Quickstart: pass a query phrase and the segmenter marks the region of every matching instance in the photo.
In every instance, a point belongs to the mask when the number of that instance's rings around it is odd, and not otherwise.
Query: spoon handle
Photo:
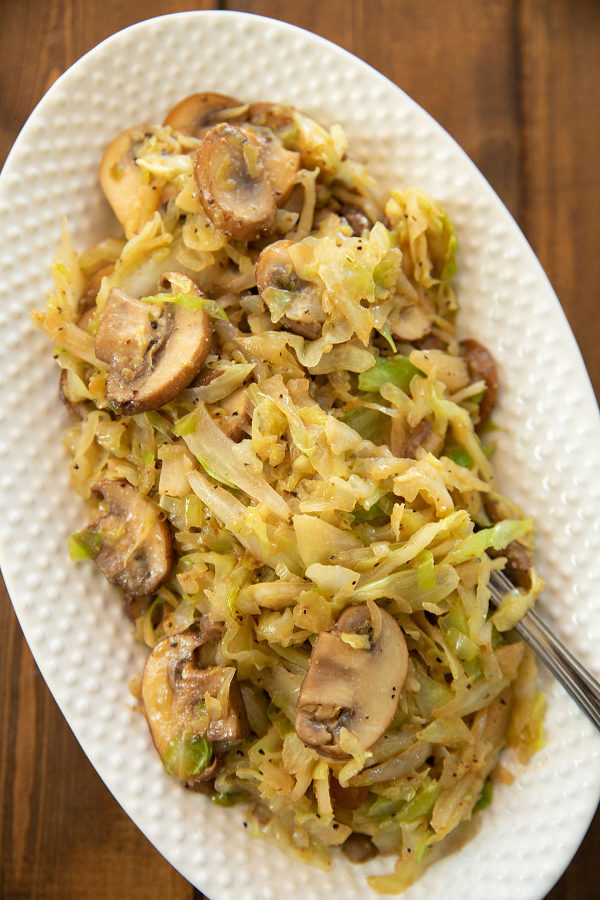
[[[597,727],[600,730],[600,684],[581,664],[555,635],[535,610],[530,610],[515,626],[515,630],[532,648],[547,667]],[[494,605],[498,605],[504,596],[515,587],[504,574],[498,571],[493,571],[490,580],[491,601]]]

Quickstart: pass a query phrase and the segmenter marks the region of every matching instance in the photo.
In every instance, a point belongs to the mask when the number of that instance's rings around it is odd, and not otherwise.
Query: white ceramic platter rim
[[[28,311],[43,303],[50,283],[49,266],[65,215],[78,250],[114,228],[95,179],[102,148],[118,131],[141,120],[159,121],[175,101],[196,90],[214,90],[251,100],[289,101],[326,123],[341,122],[349,136],[351,153],[388,184],[420,186],[445,203],[456,225],[461,245],[460,272],[461,328],[490,346],[499,361],[504,388],[497,418],[499,426],[497,465],[500,485],[539,521],[539,564],[548,582],[543,608],[551,622],[588,667],[600,673],[599,527],[596,515],[600,493],[597,469],[600,427],[595,401],[579,352],[552,289],[514,221],[475,167],[442,128],[390,81],[331,43],[283,23],[238,13],[190,12],[146,21],[113,36],[88,53],[57,81],[33,112],[11,152],[0,179],[0,251],[3,279],[0,289],[0,320],[5,338],[0,370],[4,390],[0,404],[0,561],[15,610],[43,676],[88,757],[117,800],[163,855],[211,900],[271,900],[281,894],[310,900],[370,898],[364,876],[387,867],[379,860],[362,869],[336,859],[329,875],[292,860],[268,843],[249,839],[240,809],[222,810],[165,777],[142,718],[133,711],[127,681],[140,670],[145,654],[134,642],[117,597],[91,565],[72,567],[66,551],[66,536],[86,520],[83,505],[72,495],[60,439],[68,420],[56,397],[56,371],[47,342],[29,325]],[[592,817],[600,791],[599,740],[589,724],[555,684],[548,680],[547,746],[525,770],[512,763],[517,779],[510,788],[498,787],[493,805],[481,816],[479,832],[465,848],[432,867],[405,895],[410,900],[434,896],[452,900],[541,900],[571,859]]]

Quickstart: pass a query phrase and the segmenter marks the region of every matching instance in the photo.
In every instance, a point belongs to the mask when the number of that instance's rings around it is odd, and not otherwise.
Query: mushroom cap
[[[93,486],[91,490],[108,504],[109,511],[90,525],[88,530],[101,533],[106,536],[94,561],[111,582],[121,587],[129,598],[144,597],[156,591],[169,575],[173,561],[173,546],[169,525],[162,519],[159,509],[127,482],[103,480]]]
[[[133,147],[154,131],[148,126],[137,126],[123,131],[108,146],[102,158],[99,171],[100,184],[105,195],[117,218],[123,227],[128,239],[138,232],[158,208],[161,200],[161,192],[157,185],[147,181],[146,175],[136,163],[133,152]]]
[[[240,108],[245,110],[240,116],[245,118],[246,110],[238,100],[229,96],[212,92],[203,92],[189,95],[176,104],[170,111],[166,117],[163,124],[171,127],[182,133],[195,137],[200,137],[207,129],[220,120],[219,113],[225,110],[231,110]]]
[[[191,382],[201,369],[210,348],[212,330],[209,316],[202,310],[189,309],[176,303],[148,303],[130,297],[120,290],[112,288],[99,324],[95,345],[96,356],[109,365],[107,384],[107,399],[125,416],[161,407],[172,399]]]
[[[206,133],[195,155],[195,177],[204,209],[215,225],[229,236],[239,240],[250,241],[266,236],[274,229],[276,222],[276,208],[275,195],[265,166],[261,159],[259,144],[253,136],[232,125],[221,123]]]
[[[219,666],[199,667],[195,659],[197,648],[217,635],[210,631],[204,633],[186,632],[165,638],[158,642],[147,659],[142,678],[142,699],[145,713],[157,751],[163,759],[170,742],[182,736],[196,737],[201,735],[214,742],[243,740],[249,732],[246,710],[233,667]],[[208,698],[219,699],[224,714],[217,719],[199,715],[199,705]]]
[[[313,648],[307,673],[300,689],[295,727],[299,738],[325,755],[337,758],[347,758],[348,754],[340,747],[340,733],[343,726],[357,739],[363,749],[369,749],[385,731],[394,717],[407,670],[408,652],[403,634],[395,619],[382,608],[363,604],[348,608],[342,613],[332,631],[320,633]],[[352,636],[368,636],[369,649],[352,646]]]
[[[290,251],[295,242],[288,240],[280,240],[265,247],[260,254],[256,266],[256,278],[258,291],[261,295],[270,287],[288,291],[293,290],[296,294],[286,308],[285,314],[279,321],[284,327],[309,339],[314,340],[320,336],[323,324],[326,318],[316,286],[298,277],[295,273]]]

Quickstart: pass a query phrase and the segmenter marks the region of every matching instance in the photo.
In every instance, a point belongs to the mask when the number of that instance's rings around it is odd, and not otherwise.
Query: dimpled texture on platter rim
[[[496,464],[501,487],[538,519],[540,569],[548,584],[541,607],[550,622],[595,675],[600,669],[598,478],[596,472],[600,431],[596,405],[579,352],[552,289],[515,223],[478,171],[442,128],[392,83],[335,45],[282,23],[236,13],[196,12],[147,21],[109,38],[76,63],[47,93],[26,124],[6,164],[0,183],[1,322],[4,345],[0,366],[3,388],[0,412],[0,560],[11,597],[28,642],[47,683],[88,757],[124,809],[171,863],[213,900],[272,900],[281,895],[312,900],[371,897],[364,875],[391,869],[389,860],[355,868],[338,857],[328,874],[290,859],[271,843],[249,838],[240,808],[225,810],[185,790],[165,775],[142,716],[135,712],[127,681],[141,670],[146,651],[136,644],[116,593],[91,564],[72,565],[66,549],[67,536],[87,520],[84,504],[71,492],[62,435],[70,420],[57,398],[57,370],[48,341],[30,325],[29,310],[44,303],[50,284],[49,263],[59,244],[62,217],[66,217],[77,250],[117,229],[96,181],[102,149],[118,131],[144,120],[159,122],[174,103],[193,91],[213,90],[252,100],[291,102],[326,124],[341,122],[349,138],[351,154],[387,185],[420,187],[445,203],[460,238],[459,333],[479,338],[492,349],[499,363],[502,388],[499,408]],[[591,726],[555,682],[545,678],[548,702],[546,747],[524,768],[510,762],[518,778],[511,787],[497,786],[493,805],[480,816],[476,836],[460,851],[433,865],[404,897],[455,900],[539,900],[567,866],[593,814],[600,788],[599,741]]]

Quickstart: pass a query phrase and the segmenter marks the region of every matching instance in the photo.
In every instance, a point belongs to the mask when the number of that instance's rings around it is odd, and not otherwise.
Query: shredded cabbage
[[[205,148],[203,137],[153,125],[132,151],[141,184],[152,179],[161,199],[129,240],[107,238],[78,256],[65,230],[51,270],[56,284],[46,309],[32,316],[56,347],[62,395],[75,418],[65,437],[74,489],[93,504],[92,523],[69,539],[73,561],[102,560],[133,526],[97,497],[99,483],[120,482],[148,504],[124,566],[138,557],[157,522],[167,521],[173,555],[160,586],[127,598],[137,638],[155,649],[167,638],[196,636],[202,646],[184,663],[227,672],[217,693],[205,693],[193,711],[193,725],[174,731],[161,754],[167,773],[191,785],[202,781],[219,805],[249,802],[252,833],[268,836],[299,858],[327,868],[331,852],[360,835],[374,853],[396,857],[394,872],[367,879],[376,893],[400,893],[450,844],[445,839],[492,801],[492,782],[503,747],[512,746],[524,762],[543,745],[544,696],[539,693],[534,656],[510,631],[543,589],[533,564],[534,522],[496,491],[489,447],[477,426],[486,383],[472,381],[454,330],[457,238],[442,204],[409,186],[386,197],[361,165],[347,157],[347,141],[339,125],[328,129],[289,107],[269,107],[253,121],[252,105],[222,111],[222,121],[249,129],[255,177],[264,143],[294,163],[288,186],[279,196],[271,230],[256,240],[235,237],[225,217],[216,218],[195,177],[194,156]],[[331,632],[343,611],[364,604],[376,633],[384,612],[393,617],[408,647],[407,674],[392,718],[368,747],[349,726],[340,728],[337,758],[301,738],[297,729],[298,703],[321,635]],[[162,403],[125,416],[110,398],[116,358],[99,351],[97,338],[112,288],[176,315],[205,311],[210,318],[210,335],[200,367]],[[489,605],[489,573],[514,558],[527,561],[525,579],[492,615]],[[247,727],[243,737],[212,742],[207,730],[228,718],[231,686],[238,686]],[[288,254],[266,286],[259,259],[284,237]],[[372,633],[336,630],[346,650],[369,657]],[[166,716],[172,686],[161,695]],[[120,586],[123,574],[104,570]],[[159,367],[161,348],[147,365]]]

